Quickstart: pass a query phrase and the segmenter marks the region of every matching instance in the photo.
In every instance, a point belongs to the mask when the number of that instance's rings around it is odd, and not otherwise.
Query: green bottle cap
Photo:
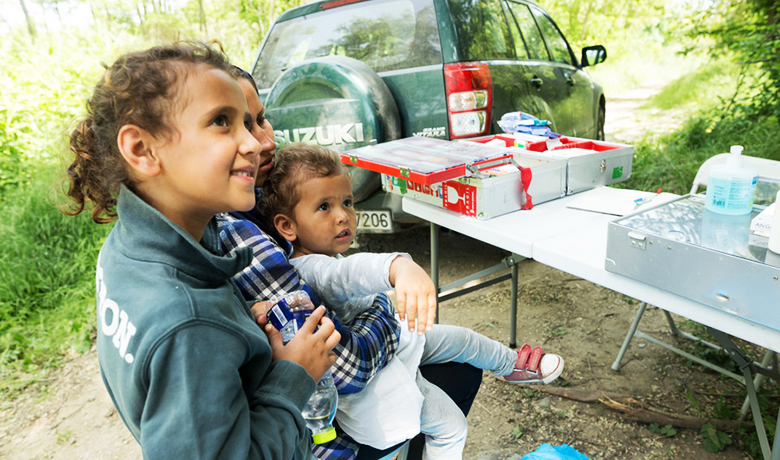
[[[324,430],[312,435],[313,442],[316,444],[322,444],[326,442],[330,441],[336,438],[336,429],[332,426],[330,426]]]

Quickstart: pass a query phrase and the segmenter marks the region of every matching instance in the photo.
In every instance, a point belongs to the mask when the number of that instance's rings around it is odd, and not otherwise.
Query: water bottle
[[[317,383],[316,388],[303,410],[302,414],[312,434],[314,444],[320,444],[333,440],[336,436],[335,429],[332,424],[337,410],[337,393],[330,370],[327,370]],[[290,341],[313,311],[314,307],[306,291],[295,291],[288,294],[271,298],[270,302],[274,303],[267,316],[272,324],[282,335],[285,344]]]

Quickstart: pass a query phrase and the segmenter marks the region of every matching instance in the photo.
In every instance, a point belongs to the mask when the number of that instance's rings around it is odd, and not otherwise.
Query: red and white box
[[[513,211],[530,208],[535,204],[561,197],[565,194],[566,176],[566,162],[522,157],[517,155],[517,149],[471,142],[456,142],[418,137],[413,137],[347,151],[341,154],[342,162],[381,173],[383,187],[387,192],[409,197],[480,219],[487,219]]]

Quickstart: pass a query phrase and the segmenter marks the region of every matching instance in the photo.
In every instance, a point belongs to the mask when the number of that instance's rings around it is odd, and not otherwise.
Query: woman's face
[[[259,166],[255,184],[258,188],[263,185],[274,165],[274,157],[276,146],[274,139],[273,128],[265,117],[265,108],[260,99],[252,83],[243,78],[239,78],[238,82],[244,94],[251,115],[253,120],[250,132],[261,145],[262,149],[259,156]]]

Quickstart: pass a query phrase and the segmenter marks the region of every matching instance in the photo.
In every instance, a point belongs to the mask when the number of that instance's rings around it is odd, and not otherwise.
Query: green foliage
[[[573,48],[577,49],[594,44],[609,44],[615,52],[615,56],[624,55],[640,42],[643,50],[663,42],[667,30],[674,22],[674,12],[666,5],[674,2],[666,0],[650,2],[639,0],[569,0],[562,2],[541,0],[539,3],[549,12],[563,31]]]
[[[740,89],[741,104],[749,107],[758,115],[779,118],[780,111],[780,0],[744,0],[739,2],[702,2],[687,15],[683,30],[689,44],[689,49],[716,56],[723,54],[734,57],[743,67],[744,74],[754,78],[746,78]]]
[[[715,402],[714,407],[714,417],[721,419],[736,419],[736,413],[732,407],[726,404],[722,395],[719,400]]]
[[[21,29],[4,35],[0,43],[0,60],[5,63],[0,70],[0,180],[0,202],[3,218],[0,222],[0,333],[0,373],[3,377],[0,394],[16,391],[44,379],[48,369],[59,364],[68,353],[86,351],[90,347],[95,328],[94,269],[98,251],[111,226],[94,225],[88,214],[68,218],[55,206],[63,200],[62,185],[58,182],[68,161],[67,138],[76,121],[85,112],[85,101],[103,70],[101,63],[109,63],[125,52],[144,48],[177,38],[219,39],[229,56],[239,65],[248,66],[262,38],[231,11],[210,15],[210,32],[201,34],[186,15],[153,12],[151,6],[140,21],[136,12],[122,13],[121,4],[105,3],[105,10],[96,11],[94,28],[81,30],[67,29],[55,34],[38,34],[32,43]]]
[[[701,61],[694,59],[695,68],[689,68],[687,73],[681,75],[663,88],[660,93],[653,96],[646,102],[645,107],[651,107],[662,110],[677,109],[711,110],[716,108],[724,102],[723,95],[732,96],[734,89],[733,85],[739,77],[739,67],[727,59]]]
[[[617,185],[618,187],[654,191],[660,186],[665,191],[680,194],[688,193],[699,166],[707,159],[716,154],[728,152],[731,145],[745,145],[744,155],[780,160],[780,150],[776,149],[780,142],[780,124],[776,117],[761,117],[749,107],[737,106],[730,113],[724,114],[721,107],[698,113],[687,120],[678,131],[668,135],[646,138],[635,144],[635,155],[633,163],[631,180]]]
[[[721,451],[731,444],[732,442],[731,438],[724,433],[719,431],[711,424],[704,424],[700,431],[705,449],[709,452],[717,452]]]
[[[110,227],[94,225],[87,215],[74,218],[63,215],[55,205],[53,197],[59,172],[53,167],[42,166],[37,169],[35,178],[30,183],[7,193],[2,202],[4,219],[0,222],[1,246],[0,271],[0,368],[3,374],[13,369],[17,372],[6,388],[12,390],[25,385],[29,376],[58,363],[69,350],[83,352],[89,348],[94,327],[94,269],[99,249]]]
[[[669,424],[662,426],[655,422],[653,422],[647,427],[650,431],[656,434],[667,437],[672,437],[676,435],[677,431],[673,426]]]

